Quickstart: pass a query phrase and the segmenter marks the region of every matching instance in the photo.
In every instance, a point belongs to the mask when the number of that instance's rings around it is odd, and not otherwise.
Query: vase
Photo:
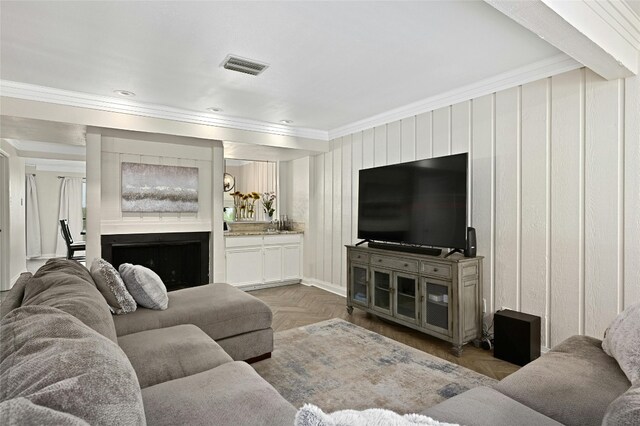
[[[265,216],[267,221],[271,223],[272,221],[273,223],[273,215],[266,214]]]

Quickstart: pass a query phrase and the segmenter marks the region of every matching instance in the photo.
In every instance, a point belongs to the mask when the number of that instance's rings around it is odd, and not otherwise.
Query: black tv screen
[[[358,239],[464,249],[466,244],[467,220],[467,175],[468,153],[459,154],[361,170],[359,174],[358,217]]]

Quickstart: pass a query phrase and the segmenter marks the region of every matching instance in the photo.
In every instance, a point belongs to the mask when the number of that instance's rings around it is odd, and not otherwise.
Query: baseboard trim
[[[309,286],[313,286],[324,290],[343,297],[346,297],[346,288],[338,286],[332,283],[315,279],[309,278],[303,278],[302,284]]]
[[[245,291],[250,291],[263,289],[283,286],[294,285],[302,282],[298,279],[288,280],[279,282],[275,282],[260,284],[249,284],[235,286],[239,289]]]

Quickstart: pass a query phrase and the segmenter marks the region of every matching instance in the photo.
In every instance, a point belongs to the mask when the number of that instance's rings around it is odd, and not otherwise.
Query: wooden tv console
[[[385,319],[401,324],[447,341],[453,344],[453,352],[457,357],[462,354],[464,344],[482,337],[482,272],[482,263],[483,257],[467,258],[457,254],[448,258],[370,248],[366,246],[346,246],[348,263],[347,310],[350,315],[356,307]]]

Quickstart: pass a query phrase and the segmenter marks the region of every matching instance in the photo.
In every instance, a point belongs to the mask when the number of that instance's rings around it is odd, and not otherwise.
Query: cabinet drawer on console
[[[430,275],[445,278],[451,278],[452,275],[451,266],[442,264],[427,262],[422,261],[421,266],[421,272]]]
[[[392,258],[383,256],[371,255],[371,266],[378,266],[412,272],[418,272],[418,261],[414,260],[405,260],[398,258]]]
[[[349,254],[350,260],[354,261],[365,262],[365,263],[369,261],[369,254],[364,253],[360,252],[350,251]]]

